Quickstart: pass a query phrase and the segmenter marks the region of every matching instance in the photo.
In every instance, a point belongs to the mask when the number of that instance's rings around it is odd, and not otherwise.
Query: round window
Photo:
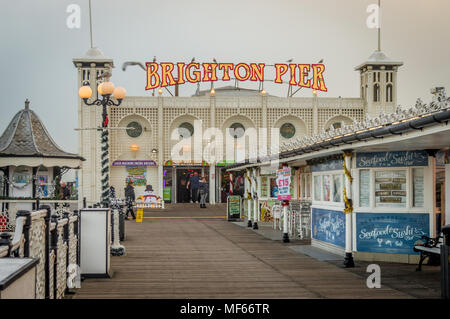
[[[138,122],[134,121],[132,122],[131,122],[127,125],[127,129],[126,131],[129,136],[133,138],[135,138],[139,137],[142,133],[143,129],[141,125]]]
[[[243,136],[245,132],[245,127],[240,123],[233,123],[229,128],[229,132],[231,136],[235,138],[239,138]]]
[[[295,135],[296,131],[294,125],[290,123],[284,123],[280,128],[280,135],[285,138],[287,139],[291,138]]]
[[[194,135],[194,128],[192,124],[187,122],[185,122],[179,125],[181,126],[178,127],[178,131],[180,135],[180,137],[184,138],[188,138]]]

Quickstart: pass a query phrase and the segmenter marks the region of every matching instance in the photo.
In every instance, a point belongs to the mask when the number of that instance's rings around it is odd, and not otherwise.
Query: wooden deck
[[[126,256],[112,258],[113,279],[85,279],[73,298],[409,298],[404,293],[385,287],[378,289],[367,289],[365,278],[326,262],[322,262],[289,249],[283,243],[269,240],[250,230],[218,218],[225,215],[223,206],[200,210],[195,204],[171,206],[164,212],[144,213],[144,217],[186,217],[184,218],[146,218],[141,225],[131,221],[126,221]]]

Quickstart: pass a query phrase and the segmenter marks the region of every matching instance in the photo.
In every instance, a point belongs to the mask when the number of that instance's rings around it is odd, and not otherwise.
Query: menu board
[[[424,170],[421,168],[416,168],[414,169],[413,170],[413,199],[414,207],[424,207]]]
[[[133,184],[133,186],[145,186],[147,182],[146,177],[146,167],[128,166],[126,167],[127,175],[126,182],[127,184],[130,180]]]
[[[241,196],[237,195],[232,195],[234,196],[228,196],[227,201],[227,219],[230,220],[236,220],[240,219],[241,215]]]
[[[261,190],[260,188],[261,194],[261,198],[267,198],[269,193],[268,194],[269,189],[269,185],[268,181],[269,181],[268,177],[261,177]]]
[[[370,171],[368,170],[360,170],[359,175],[360,182],[359,197],[359,206],[362,207],[368,207],[370,204]]]
[[[375,196],[376,206],[381,207],[406,207],[406,170],[398,170],[394,171],[379,171],[375,172]]]

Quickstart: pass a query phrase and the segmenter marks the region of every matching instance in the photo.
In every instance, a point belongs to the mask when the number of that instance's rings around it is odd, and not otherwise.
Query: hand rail
[[[18,211],[15,221],[15,233],[2,233],[0,237],[0,258],[5,257],[11,257],[20,258],[27,257],[40,258],[36,268],[36,297],[41,299],[45,298],[50,299],[63,298],[68,288],[67,277],[68,275],[67,268],[69,264],[77,264],[79,267],[79,242],[78,237],[79,217],[68,210],[64,210],[64,216],[56,215],[51,215],[51,210],[49,206],[42,206],[37,211]]]

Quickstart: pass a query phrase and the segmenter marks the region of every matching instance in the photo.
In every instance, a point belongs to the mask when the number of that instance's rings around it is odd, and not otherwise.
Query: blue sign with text
[[[323,163],[316,164],[312,166],[312,171],[315,172],[325,171],[338,170],[343,170],[343,159],[335,159],[333,160],[329,160]]]
[[[345,247],[345,214],[341,211],[337,211],[321,209],[313,208],[312,211],[312,237],[315,239],[336,245],[336,246]]]
[[[359,153],[356,154],[356,168],[379,167],[396,167],[419,166],[428,166],[428,153],[425,151],[399,151],[397,152],[381,152]]]
[[[356,231],[357,251],[366,252],[386,253],[409,254],[416,254],[413,250],[415,242],[421,240],[422,235],[429,235],[429,214],[423,213],[356,213]]]

